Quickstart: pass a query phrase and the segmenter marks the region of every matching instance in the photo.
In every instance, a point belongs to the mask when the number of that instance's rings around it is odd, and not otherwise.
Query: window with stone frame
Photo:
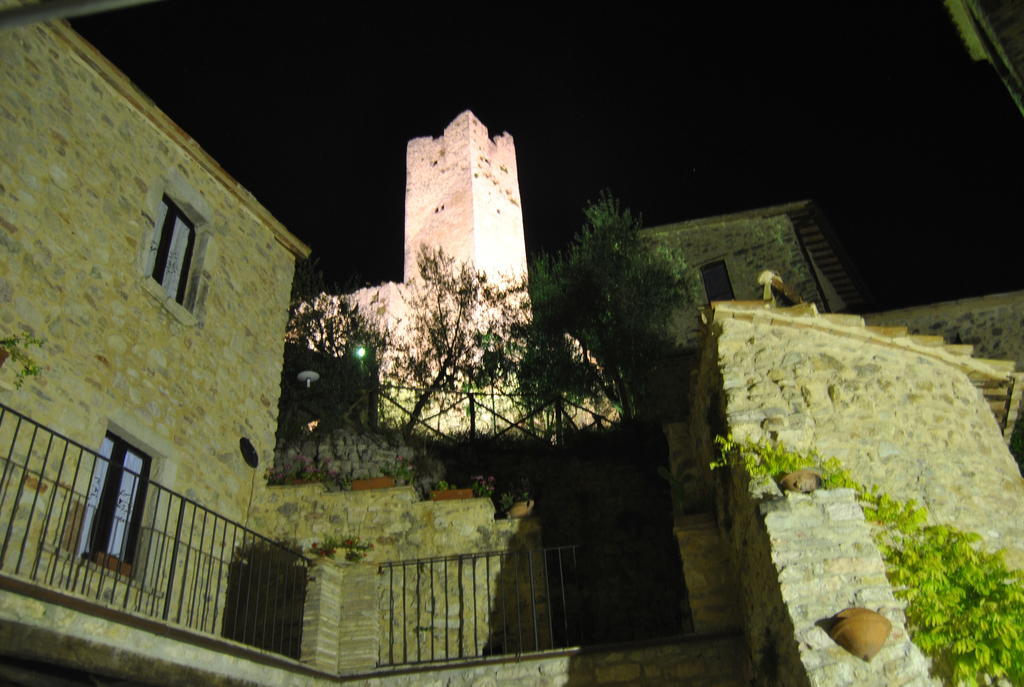
[[[130,576],[135,555],[151,462],[151,457],[109,431],[103,441],[91,471],[90,484],[84,505],[73,517],[78,534],[76,553],[123,574]]]
[[[185,305],[189,284],[189,278],[196,247],[196,235],[195,224],[186,215],[168,196],[164,195],[158,208],[151,240],[146,258],[146,271],[162,288],[169,298],[180,304]]]
[[[709,302],[734,300],[734,294],[724,260],[720,260],[701,266],[701,275],[706,294]]]

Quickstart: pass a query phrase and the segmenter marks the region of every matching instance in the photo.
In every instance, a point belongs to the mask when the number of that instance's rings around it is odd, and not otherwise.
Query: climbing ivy
[[[720,455],[710,467],[742,466],[752,475],[775,479],[788,472],[808,468],[818,470],[825,488],[855,488],[868,521],[878,525],[873,533],[885,560],[888,576],[897,597],[905,601],[908,628],[916,644],[933,659],[935,669],[956,684],[974,686],[987,683],[983,676],[1008,679],[1014,684],[1024,684],[1024,573],[1007,569],[1001,552],[987,553],[976,548],[980,536],[945,525],[927,525],[927,512],[913,501],[895,500],[876,486],[868,488],[854,480],[836,458],[824,459],[814,451],[800,453],[786,449],[781,443],[741,441],[718,436]]]

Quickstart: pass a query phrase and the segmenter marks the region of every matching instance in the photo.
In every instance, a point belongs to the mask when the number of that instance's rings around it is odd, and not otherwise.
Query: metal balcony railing
[[[294,552],[188,498],[147,479],[146,472],[128,460],[114,461],[0,404],[0,574],[20,577],[40,586],[76,594],[117,609],[223,637],[294,658],[299,658],[308,561]]]
[[[378,664],[382,666],[441,662],[476,657],[535,652],[581,644],[576,546],[565,546],[538,550],[508,551],[423,559],[382,564],[379,606],[382,610],[383,623]]]

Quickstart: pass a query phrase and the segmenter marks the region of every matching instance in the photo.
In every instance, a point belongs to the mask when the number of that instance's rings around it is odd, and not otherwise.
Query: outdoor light
[[[363,345],[355,347],[354,354],[357,359],[363,359],[366,354],[366,349]]]
[[[250,467],[255,468],[258,466],[259,460],[258,455],[255,448],[251,442],[247,437],[241,437],[239,441],[239,447],[244,460]]]
[[[300,382],[305,382],[307,389],[310,388],[311,384],[319,380],[320,376],[317,372],[311,370],[307,370],[299,373],[297,377]]]

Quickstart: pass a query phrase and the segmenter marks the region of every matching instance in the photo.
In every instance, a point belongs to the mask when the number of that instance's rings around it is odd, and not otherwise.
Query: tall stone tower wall
[[[525,245],[515,150],[512,137],[507,132],[490,140],[486,127],[469,111],[464,111],[449,124],[440,138],[424,137],[410,140],[407,150],[407,185],[406,194],[404,279],[407,283],[417,274],[416,259],[422,247],[440,248],[460,261],[469,262],[492,278],[526,271]]]

